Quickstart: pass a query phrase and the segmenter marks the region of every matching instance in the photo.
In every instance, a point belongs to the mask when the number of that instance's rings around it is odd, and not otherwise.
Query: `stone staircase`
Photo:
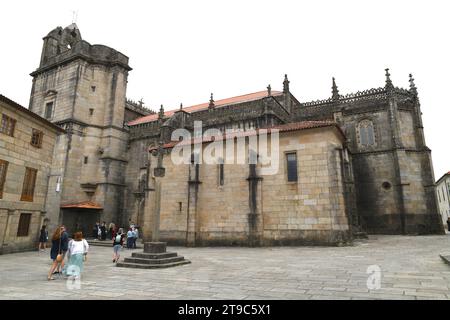
[[[107,240],[101,241],[103,240],[89,239],[89,238],[85,240],[87,240],[90,246],[111,247],[109,248],[113,248],[112,247],[113,240]],[[136,243],[136,249],[141,249],[144,247],[141,239],[138,239]],[[126,249],[126,242],[124,245],[124,249]]]
[[[191,263],[189,260],[185,260],[183,256],[178,256],[177,252],[166,252],[166,243],[162,242],[149,242],[144,244],[144,252],[140,253],[134,252],[130,258],[125,258],[123,262],[119,262],[115,265],[118,267],[137,268],[144,269],[148,269],[165,268],[178,266]]]

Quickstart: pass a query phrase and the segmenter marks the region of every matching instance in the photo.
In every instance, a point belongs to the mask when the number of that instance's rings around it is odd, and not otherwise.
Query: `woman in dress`
[[[46,244],[48,240],[48,232],[46,229],[46,225],[43,225],[40,231],[39,242],[39,250],[44,251],[46,250]]]
[[[62,237],[64,232],[64,228],[63,226],[59,226],[55,231],[53,234],[52,239],[52,246],[50,252],[50,256],[53,261],[52,265],[48,274],[48,280],[56,280],[52,277],[54,271],[56,270],[58,266],[61,268],[61,262],[62,264],[64,258],[63,254],[62,245]],[[59,255],[61,259],[57,259],[58,257]]]
[[[83,268],[83,263],[86,258],[89,249],[89,245],[87,241],[83,237],[82,232],[76,232],[73,239],[69,242],[68,251],[68,260],[67,267],[65,271],[65,275],[74,277],[75,279],[79,279],[81,275]]]

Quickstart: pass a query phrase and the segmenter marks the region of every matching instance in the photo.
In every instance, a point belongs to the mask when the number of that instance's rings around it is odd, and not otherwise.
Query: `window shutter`
[[[17,234],[18,237],[24,237],[29,235],[29,229],[32,215],[28,213],[24,213],[20,215],[20,216]]]
[[[35,186],[36,180],[37,170],[32,168],[27,167],[26,170],[24,179],[22,192],[21,201],[27,201],[32,202],[33,200]]]

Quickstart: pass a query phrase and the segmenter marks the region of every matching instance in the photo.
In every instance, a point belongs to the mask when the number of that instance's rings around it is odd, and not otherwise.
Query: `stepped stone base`
[[[124,259],[124,262],[120,262],[115,266],[119,267],[136,268],[147,269],[164,268],[177,266],[191,263],[189,260],[185,260],[183,256],[179,256],[174,252],[166,252],[166,242],[148,242],[144,244],[144,253],[132,253],[132,257]]]
[[[358,231],[360,232],[355,232],[353,235],[354,239],[368,239],[368,234],[366,232]]]
[[[450,265],[450,255],[448,254],[444,255],[440,255],[441,259],[447,264]]]

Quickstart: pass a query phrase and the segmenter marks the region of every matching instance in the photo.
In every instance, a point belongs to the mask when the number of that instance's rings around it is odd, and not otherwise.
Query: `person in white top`
[[[65,276],[71,276],[77,279],[80,278],[83,267],[84,261],[86,260],[89,249],[89,245],[87,241],[83,237],[82,232],[76,232],[73,239],[69,242],[68,247],[68,260],[67,267],[65,271]]]

